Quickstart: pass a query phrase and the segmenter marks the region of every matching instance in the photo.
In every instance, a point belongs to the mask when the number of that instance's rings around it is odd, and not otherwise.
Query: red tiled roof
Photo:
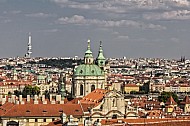
[[[190,100],[188,96],[185,96],[185,97],[182,102],[179,103],[181,104],[190,104]]]
[[[0,116],[4,114],[15,105],[9,102],[7,102],[2,106],[0,108]]]
[[[18,117],[23,116],[27,117],[42,116],[60,116],[60,113],[64,112],[66,115],[81,116],[83,115],[83,111],[82,110],[81,105],[77,104],[15,104],[9,109],[7,109],[5,113],[0,113],[3,115],[0,115],[0,116],[13,117]]]
[[[147,113],[147,116],[152,118],[156,118],[160,117],[161,113],[161,111],[159,110],[155,111],[151,111]]]
[[[125,84],[125,87],[139,87],[135,84]]]
[[[82,101],[81,99],[80,102],[83,104],[92,104],[96,105],[99,104],[99,103],[103,98],[108,91],[103,89],[97,89],[95,90],[87,95],[88,96],[83,97]]]
[[[125,124],[128,126],[128,125],[141,126],[147,125],[150,126],[167,126],[171,125],[173,126],[175,122],[175,125],[177,122],[179,126],[181,121],[181,123],[184,122],[188,122],[184,124],[186,125],[180,125],[183,126],[188,126],[190,121],[190,120],[186,119],[182,119],[170,118],[154,119],[150,119],[140,118],[138,119],[105,119],[101,120],[101,124],[104,125],[108,125],[117,124],[117,126],[119,126],[119,123],[122,126]],[[164,125],[163,124],[163,123],[169,123]],[[177,126],[176,124],[175,126]],[[170,124],[171,123],[173,124]]]
[[[166,104],[167,105],[177,105],[177,104],[174,100],[172,96],[170,96],[167,101]]]

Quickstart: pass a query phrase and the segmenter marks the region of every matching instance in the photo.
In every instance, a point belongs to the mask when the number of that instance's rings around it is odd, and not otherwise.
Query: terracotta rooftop
[[[108,91],[103,89],[97,89],[95,90],[87,95],[88,96],[83,97],[82,101],[81,99],[80,102],[80,103],[85,104],[91,104],[98,105],[101,101],[105,95]]]
[[[141,118],[139,119],[103,119],[101,122],[102,125],[112,125],[116,124],[114,125],[118,124],[116,125],[119,126],[120,123],[121,125],[122,126],[125,124],[125,126],[132,126],[130,125],[137,126],[142,126],[146,125],[150,126],[174,126],[174,125],[172,125],[174,123],[178,123],[179,126],[180,122],[189,122],[184,124],[187,124],[182,126],[189,126],[189,124],[188,124],[190,121],[190,120],[186,119],[181,119],[171,118],[155,119],[151,119]],[[168,125],[163,125],[161,124],[166,123],[167,121]],[[170,124],[170,123],[173,123],[171,125]],[[177,126],[176,124],[175,126],[176,126]]]
[[[177,105],[177,104],[174,100],[172,96],[170,96],[166,102],[166,105]]]
[[[188,96],[185,96],[185,97],[182,102],[179,103],[181,104],[190,104],[190,100]]]
[[[125,87],[140,87],[135,84],[125,84]]]
[[[83,111],[82,110],[81,105],[77,104],[16,104],[8,105],[10,104],[5,104],[0,108],[7,108],[3,113],[2,111],[0,116],[11,117],[18,117],[23,116],[28,117],[41,116],[39,117],[48,116],[60,116],[60,115],[63,111],[66,115],[81,116],[83,115]],[[11,107],[8,107],[9,106]]]

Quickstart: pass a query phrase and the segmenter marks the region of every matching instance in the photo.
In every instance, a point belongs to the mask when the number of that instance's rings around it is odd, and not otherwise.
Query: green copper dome
[[[104,74],[104,73],[97,65],[93,64],[84,64],[80,65],[75,69],[74,74],[76,76],[103,76]]]

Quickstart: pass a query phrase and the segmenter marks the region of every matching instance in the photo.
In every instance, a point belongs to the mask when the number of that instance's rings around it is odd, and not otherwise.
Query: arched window
[[[92,85],[91,88],[91,92],[95,90],[95,85]]]
[[[83,95],[83,85],[81,83],[80,88],[80,95]]]

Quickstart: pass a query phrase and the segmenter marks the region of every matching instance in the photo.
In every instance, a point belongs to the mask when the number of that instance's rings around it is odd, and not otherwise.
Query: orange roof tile
[[[16,117],[24,116],[26,117],[43,116],[60,116],[60,113],[64,112],[66,115],[81,116],[83,115],[83,111],[82,110],[81,105],[77,104],[32,104],[28,103],[30,104],[17,104],[13,105],[10,109],[7,109],[6,112],[1,115],[1,116]]]
[[[125,87],[139,87],[135,84],[125,84]]]
[[[166,102],[166,105],[177,105],[177,104],[174,100],[172,96],[170,96]]]
[[[85,104],[92,104],[96,105],[99,104],[99,103],[103,98],[108,91],[103,89],[97,89],[95,90],[87,95],[88,96],[83,97],[83,99],[79,101],[82,103]]]
[[[190,104],[190,100],[188,96],[185,96],[185,97],[182,102],[179,103],[181,104]]]

